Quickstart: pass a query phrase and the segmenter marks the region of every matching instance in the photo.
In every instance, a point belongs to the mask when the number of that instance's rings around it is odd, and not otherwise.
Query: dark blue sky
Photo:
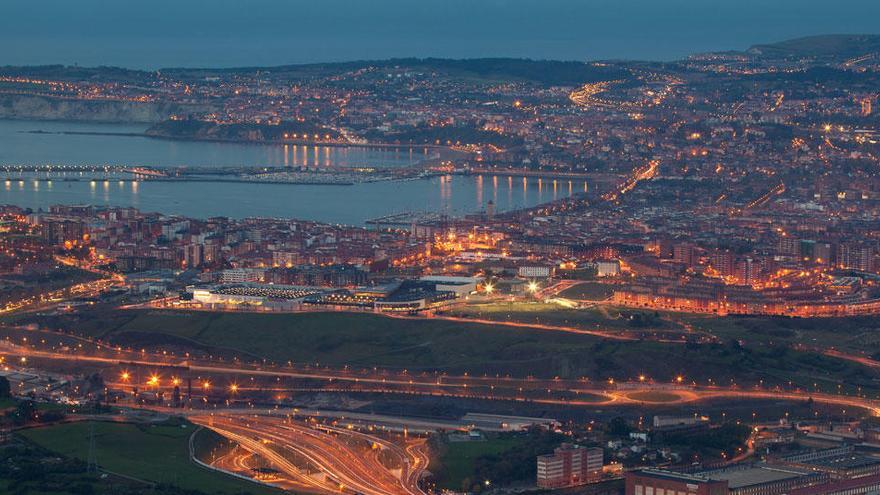
[[[464,57],[505,56],[580,60],[610,58],[670,60],[701,51],[747,48],[751,44],[825,33],[879,33],[880,0],[319,0],[39,0],[0,0],[0,65],[54,63],[155,68],[173,66],[243,66],[415,56]]]

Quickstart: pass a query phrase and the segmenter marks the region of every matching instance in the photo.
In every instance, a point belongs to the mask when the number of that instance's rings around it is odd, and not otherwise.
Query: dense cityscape
[[[880,111],[880,35],[826,35],[691,56],[674,62],[414,58],[237,69],[134,69],[62,66],[0,66],[0,119],[28,122],[16,136],[184,143],[263,147],[281,155],[275,163],[165,165],[128,157],[100,162],[19,162],[0,155],[0,296],[0,493],[148,494],[444,494],[745,495],[871,494],[880,491]],[[290,217],[281,201],[275,215],[252,216],[245,209],[250,198],[216,195],[212,217],[186,214],[190,196],[160,199],[169,205],[155,210],[110,199],[109,190],[181,183],[192,191],[245,184],[251,196],[280,190],[294,204],[300,187],[320,188],[334,208],[359,209],[345,191],[382,182],[393,195],[430,180],[448,200],[458,179],[474,185],[477,210],[387,210],[359,225]],[[50,131],[45,121],[138,125],[143,131],[108,127]],[[336,164],[334,150],[379,153]],[[69,202],[78,183],[93,193]]]

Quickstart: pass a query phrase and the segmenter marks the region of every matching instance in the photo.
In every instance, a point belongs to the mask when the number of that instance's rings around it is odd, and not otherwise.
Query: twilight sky
[[[670,60],[701,51],[747,48],[750,44],[777,41],[800,36],[833,33],[879,33],[880,0],[352,0],[0,0],[0,65],[50,64],[111,65],[148,69],[175,66],[246,66],[418,56],[452,57],[457,58],[500,56],[581,60],[612,58]]]

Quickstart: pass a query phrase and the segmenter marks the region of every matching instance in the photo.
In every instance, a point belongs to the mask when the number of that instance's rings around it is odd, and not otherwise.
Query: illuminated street
[[[425,493],[417,486],[420,475],[427,467],[427,458],[421,449],[425,439],[415,438],[400,438],[397,443],[358,431],[285,418],[250,415],[230,415],[220,413],[209,415],[189,415],[191,421],[211,429],[236,442],[247,450],[269,461],[273,468],[279,471],[278,479],[271,482],[280,486],[317,493],[362,493],[370,495],[420,495]],[[245,457],[240,455],[218,459],[214,464],[219,468],[235,471],[250,476],[254,474]]]
[[[30,362],[43,359],[50,368],[53,361],[107,366],[112,376],[107,377],[110,384],[122,388],[137,386],[130,378],[138,368],[146,389],[169,391],[181,381],[181,374],[200,377],[196,385],[204,384],[202,392],[206,397],[240,397],[248,392],[269,392],[282,395],[295,392],[315,391],[348,393],[395,394],[505,401],[513,401],[586,407],[664,405],[692,403],[713,399],[733,399],[812,400],[819,403],[864,409],[874,415],[880,415],[880,401],[864,396],[835,395],[810,390],[730,386],[726,387],[688,383],[679,376],[678,383],[656,383],[643,377],[626,383],[596,383],[583,380],[518,378],[503,376],[455,376],[435,374],[413,374],[383,370],[366,370],[248,365],[244,363],[223,363],[191,358],[182,359],[167,355],[125,351],[98,345],[92,350],[83,346],[68,347],[64,350],[43,350],[39,344],[26,347],[3,341],[10,363],[25,358]],[[236,383],[227,377],[249,377],[259,381],[248,385]],[[655,399],[645,392],[662,392],[670,397]],[[220,380],[233,384],[220,388],[207,386]],[[296,385],[288,385],[281,380],[295,380]]]

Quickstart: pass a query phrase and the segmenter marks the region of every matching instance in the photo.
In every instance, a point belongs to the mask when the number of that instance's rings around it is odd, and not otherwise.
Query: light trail
[[[320,370],[252,369],[245,367],[203,363],[140,360],[128,362],[121,358],[40,351],[2,342],[1,345],[30,359],[38,358],[71,362],[106,364],[116,367],[123,365],[132,366],[136,365],[155,370],[166,368],[181,369],[209,374],[262,377],[310,379],[320,383],[302,385],[297,387],[252,387],[253,391],[297,391],[415,395],[587,407],[615,405],[666,405],[690,403],[711,399],[739,399],[812,400],[816,402],[864,409],[880,417],[880,402],[864,397],[856,397],[815,392],[697,386],[687,387],[671,387],[666,384],[636,382],[618,386],[600,386],[584,380],[538,379],[503,377],[439,376],[412,376],[401,374],[394,376],[360,375],[344,370]],[[639,393],[660,391],[676,395],[676,399],[654,401],[640,398]],[[167,384],[153,389],[171,389]],[[245,393],[249,388],[241,387],[238,393]]]
[[[366,495],[425,495],[417,483],[427,466],[427,457],[422,451],[423,439],[405,441],[404,447],[385,439],[352,430],[323,425],[312,425],[284,418],[248,415],[202,414],[189,417],[195,423],[210,429],[238,443],[244,448],[266,459],[283,474],[283,479],[303,489],[317,493],[362,493]],[[378,448],[386,449],[389,455],[400,464],[400,476],[396,475],[380,461],[378,454],[372,452]],[[290,460],[291,456],[305,460],[309,466],[325,475],[317,476]],[[234,461],[239,472],[246,466],[239,455]],[[230,465],[227,458],[223,463]]]
[[[618,332],[598,330],[593,330],[577,327],[569,326],[551,325],[536,323],[532,323],[464,317],[460,317],[445,315],[435,315],[430,316],[430,319],[442,320],[463,323],[469,323],[509,327],[525,329],[550,331],[566,333],[571,333],[596,336],[612,340],[627,341],[636,341],[640,340],[638,337],[626,334],[625,331]],[[401,319],[424,320],[425,317],[401,315],[387,315],[388,317]],[[676,342],[677,343],[682,342],[671,339],[668,339],[668,343]],[[661,339],[658,341],[667,342]]]
[[[618,187],[616,191],[610,191],[602,195],[602,199],[612,202],[635,188],[639,182],[652,179],[656,177],[660,163],[657,159],[649,161],[646,165],[634,169],[631,173]]]

